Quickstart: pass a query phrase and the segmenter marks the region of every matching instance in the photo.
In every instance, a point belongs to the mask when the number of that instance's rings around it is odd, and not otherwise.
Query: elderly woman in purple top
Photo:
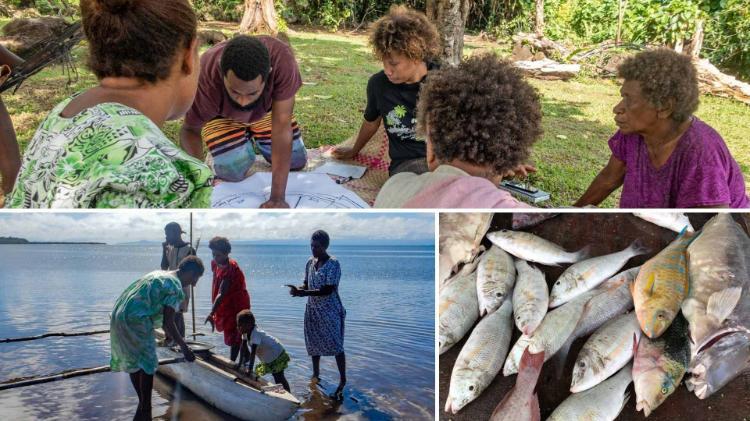
[[[343,390],[346,383],[346,368],[344,348],[344,324],[346,313],[338,293],[338,289],[341,273],[339,262],[335,257],[329,255],[327,251],[330,241],[329,235],[325,231],[319,230],[312,233],[311,244],[312,257],[307,261],[304,284],[298,287],[289,284],[291,295],[297,297],[309,297],[305,310],[304,329],[307,352],[311,356],[313,365],[312,381],[319,382],[319,368],[321,356],[334,356],[336,361],[340,376],[340,381],[336,390],[331,395],[332,399],[343,400]]]
[[[699,95],[696,71],[689,57],[665,48],[640,53],[624,62],[618,69],[618,76],[625,80],[620,90],[622,99],[614,108],[615,121],[620,130],[608,141],[612,154],[608,162],[574,206],[597,205],[618,188],[623,187],[620,202],[620,208],[694,208],[698,207],[747,208],[748,202],[742,172],[719,134],[707,124],[693,115],[698,106]]]

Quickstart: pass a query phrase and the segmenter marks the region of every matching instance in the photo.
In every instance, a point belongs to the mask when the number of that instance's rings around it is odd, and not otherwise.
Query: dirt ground
[[[621,250],[638,238],[652,250],[651,254],[634,258],[627,264],[626,268],[640,265],[657,253],[675,238],[675,233],[640,219],[630,214],[565,214],[559,215],[527,230],[560,245],[567,250],[577,250],[590,243],[592,255],[601,255]],[[677,420],[688,416],[693,420],[750,421],[750,371],[747,371],[706,400],[700,400],[682,385],[660,406],[649,416],[648,420]],[[451,371],[456,359],[469,334],[439,358],[439,412],[441,420],[485,420],[515,383],[516,375],[504,377],[501,372],[481,395],[455,415],[443,412],[449,388]],[[537,388],[542,419],[546,419],[561,402],[567,398],[575,356],[588,338],[580,338],[572,346],[562,379],[555,379],[555,368],[550,360],[544,365]],[[628,388],[631,396],[617,420],[625,421],[645,419],[643,413],[635,411],[635,395],[632,384]],[[490,231],[511,228],[511,214],[496,214]],[[541,265],[550,286],[567,266],[555,268]],[[690,220],[696,230],[701,228],[712,214],[690,214]],[[734,215],[747,232],[750,218]],[[511,346],[521,334],[515,328]]]

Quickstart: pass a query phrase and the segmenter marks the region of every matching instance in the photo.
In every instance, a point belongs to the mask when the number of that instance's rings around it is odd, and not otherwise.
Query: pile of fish
[[[492,245],[485,252],[480,245],[490,222],[477,216],[464,217],[475,225],[458,230],[464,244],[451,248],[463,250],[458,259],[452,250],[449,262],[439,264],[451,267],[441,284],[439,302],[439,348],[442,355],[471,331],[453,366],[445,411],[455,414],[481,394],[502,370],[504,377],[518,373],[515,386],[498,404],[490,419],[539,420],[540,416],[536,385],[543,364],[554,357],[559,377],[575,339],[588,337],[573,365],[571,395],[557,407],[548,420],[614,420],[629,398],[626,388],[633,381],[637,408],[647,416],[669,397],[687,375],[686,386],[703,400],[750,367],[750,239],[730,214],[717,214],[697,233],[683,214],[654,213],[637,215],[645,220],[680,233],[669,245],[640,266],[622,270],[633,257],[651,253],[637,240],[623,250],[597,257],[588,257],[588,247],[572,252],[528,232],[505,230],[485,234]],[[537,264],[549,266],[569,265],[550,288]],[[441,240],[445,230],[458,228],[444,223],[441,215]],[[511,347],[515,326],[522,334]]]

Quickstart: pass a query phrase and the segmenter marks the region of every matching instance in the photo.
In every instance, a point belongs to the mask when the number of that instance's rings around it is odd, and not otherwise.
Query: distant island
[[[106,245],[106,243],[100,242],[66,242],[58,241],[42,242],[28,241],[27,239],[14,237],[0,237],[0,244],[22,245],[25,244],[73,244],[96,245]]]

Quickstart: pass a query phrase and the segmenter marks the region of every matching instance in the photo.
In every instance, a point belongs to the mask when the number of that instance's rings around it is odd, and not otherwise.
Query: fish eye
[[[516,320],[521,320],[520,314],[519,316],[516,316]]]
[[[504,295],[500,292],[498,292],[494,295],[496,295],[496,297],[501,297]]]
[[[472,385],[470,385],[468,389],[471,391],[475,390],[474,389],[474,386]]]
[[[667,394],[668,390],[666,389],[668,388],[662,387],[661,392],[663,394]]]
[[[658,319],[663,320],[664,320],[664,316],[665,317],[663,313],[659,313],[657,316]]]
[[[584,367],[586,366],[585,361],[580,361],[579,363],[579,367],[583,368]]]

